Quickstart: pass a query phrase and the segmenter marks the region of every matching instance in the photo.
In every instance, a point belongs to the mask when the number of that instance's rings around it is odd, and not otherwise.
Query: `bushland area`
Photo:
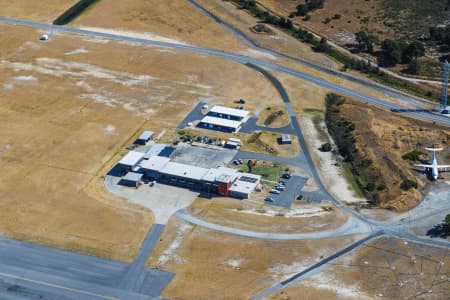
[[[414,168],[413,162],[426,162],[431,158],[421,152],[422,148],[436,143],[446,145],[450,142],[450,132],[447,128],[416,120],[369,105],[354,101],[336,94],[327,94],[326,99],[326,114],[325,119],[328,130],[334,141],[342,158],[343,167],[350,180],[354,182],[354,187],[362,192],[372,206],[395,209],[401,211],[415,206],[422,198],[420,191],[428,182],[425,176]]]

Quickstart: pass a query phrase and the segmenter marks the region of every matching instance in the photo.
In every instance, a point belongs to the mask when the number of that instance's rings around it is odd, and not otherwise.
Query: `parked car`
[[[243,160],[242,159],[238,159],[239,164],[243,164]]]
[[[301,195],[298,195],[297,200],[303,200],[303,195],[299,194]]]
[[[285,187],[283,186],[278,185],[274,188],[279,191],[284,191],[285,189]]]
[[[239,165],[239,162],[237,160],[233,160],[233,164],[238,165]]]
[[[284,173],[282,176],[282,178],[286,179],[290,179],[291,177],[292,176],[288,173]]]
[[[274,202],[274,199],[271,197],[266,197],[265,200],[267,202]]]
[[[270,193],[275,194],[279,194],[282,193],[278,190],[276,189],[272,189],[271,188]]]

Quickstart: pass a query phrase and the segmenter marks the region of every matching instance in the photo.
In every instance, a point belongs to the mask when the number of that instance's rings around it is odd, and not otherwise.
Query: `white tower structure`
[[[450,115],[450,107],[448,104],[448,83],[449,77],[450,65],[447,60],[446,60],[444,64],[444,73],[442,90],[441,95],[441,113],[443,114]]]

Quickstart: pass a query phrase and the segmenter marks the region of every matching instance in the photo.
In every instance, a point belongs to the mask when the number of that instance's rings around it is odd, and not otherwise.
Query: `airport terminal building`
[[[197,191],[242,199],[248,199],[250,195],[260,184],[261,176],[253,174],[239,172],[233,169],[224,167],[210,168],[205,168],[171,161],[169,157],[158,154],[150,155],[139,154],[131,150],[132,155],[126,155],[127,159],[123,159],[120,163],[126,162],[130,172],[123,177],[123,182],[128,182],[128,186],[137,186],[140,185],[131,179],[138,178],[135,173],[140,173],[145,178],[149,180],[182,187]]]

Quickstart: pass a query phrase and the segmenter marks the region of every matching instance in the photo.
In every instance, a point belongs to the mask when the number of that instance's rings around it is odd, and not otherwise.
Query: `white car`
[[[279,194],[282,193],[278,190],[276,189],[272,189],[271,188],[270,193],[275,194]]]
[[[40,39],[42,41],[47,41],[49,38],[50,37],[46,34],[45,34],[41,36]]]

